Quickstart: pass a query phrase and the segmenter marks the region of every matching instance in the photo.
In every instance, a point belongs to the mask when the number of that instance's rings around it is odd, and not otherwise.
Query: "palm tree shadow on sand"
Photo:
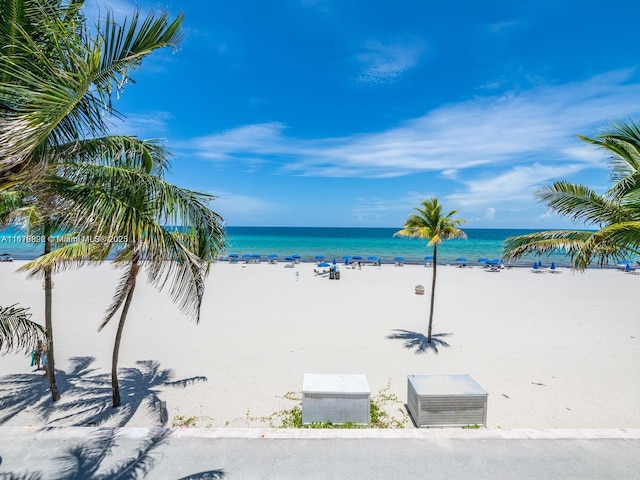
[[[120,460],[114,463],[112,459],[114,455],[114,450],[118,450],[116,434],[116,429],[103,429],[88,437],[81,442],[67,447],[54,459],[58,467],[54,477],[50,476],[51,472],[47,473],[47,478],[54,478],[62,480],[90,480],[125,479],[145,478],[155,466],[156,457],[160,455],[156,451],[171,436],[171,429],[158,429],[152,432],[135,447],[132,455],[117,456]],[[221,468],[192,474],[178,480],[206,480],[221,479],[225,477],[225,472]],[[3,480],[41,480],[43,476],[42,472],[24,472],[18,473],[10,472],[1,474]]]
[[[149,360],[136,362],[138,368],[121,368],[121,391],[126,402],[120,408],[111,408],[112,396],[110,375],[98,372],[92,365],[95,359],[91,357],[73,357],[71,361],[71,367],[69,373],[56,369],[56,377],[59,391],[64,394],[61,400],[55,403],[51,401],[46,378],[39,375],[27,374],[8,375],[0,378],[0,391],[4,392],[0,399],[0,426],[24,411],[35,413],[40,420],[48,426],[125,426],[137,411],[147,416],[152,426],[166,426],[167,419],[163,412],[159,412],[156,406],[160,400],[158,396],[159,389],[167,387],[186,387],[194,383],[206,381],[206,377],[200,376],[173,381],[174,374],[171,370],[161,369],[159,362]]]
[[[393,332],[397,332],[387,336],[386,339],[396,339],[404,341],[404,347],[411,350],[415,349],[415,353],[425,353],[431,350],[436,354],[440,353],[438,347],[449,347],[450,345],[441,338],[443,337],[451,335],[451,333],[447,333],[433,334],[430,342],[428,341],[428,337],[421,333],[409,331],[401,329],[394,329]]]

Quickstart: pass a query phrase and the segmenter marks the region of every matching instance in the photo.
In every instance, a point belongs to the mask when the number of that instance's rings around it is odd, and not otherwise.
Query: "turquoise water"
[[[314,261],[316,256],[323,255],[327,261],[342,261],[343,256],[361,256],[365,260],[370,256],[375,256],[381,259],[382,263],[393,263],[396,257],[404,257],[406,263],[423,263],[425,256],[432,255],[432,248],[427,246],[423,240],[394,237],[397,228],[331,228],[309,227],[228,227],[229,242],[226,254],[236,254],[240,257],[249,254],[259,254],[264,260],[269,255],[278,255],[279,259],[295,254],[300,255],[302,261]],[[466,240],[457,239],[444,242],[438,249],[439,263],[456,263],[458,258],[466,258],[468,263],[476,263],[479,258],[500,259],[502,252],[503,242],[508,237],[532,232],[535,230],[515,229],[464,229],[468,236]],[[0,232],[0,253],[8,253],[16,259],[34,259],[42,253],[43,244],[38,236],[26,237],[17,229],[9,228]],[[543,263],[549,263],[553,260],[559,265],[568,265],[570,259],[560,254],[542,258]],[[518,264],[529,265],[533,262],[533,258],[518,261]]]
[[[403,257],[406,263],[424,263],[424,257],[432,254],[432,247],[427,247],[424,240],[393,237],[397,229],[391,228],[327,228],[305,227],[228,227],[230,240],[226,254],[234,253],[240,256],[248,254],[260,254],[263,259],[273,253],[281,258],[295,254],[301,255],[303,261],[313,261],[316,255],[323,255],[327,261],[342,261],[343,256],[360,256],[366,259],[370,256],[375,256],[381,259],[383,263],[394,263],[395,257]],[[469,263],[476,263],[479,258],[499,259],[502,254],[503,243],[506,238],[536,231],[521,229],[464,229],[469,238],[449,240],[438,246],[438,263],[456,263],[458,258],[466,258]],[[563,255],[554,255],[550,257],[543,257],[543,263],[554,261],[559,265],[569,265],[569,258]],[[533,257],[515,263],[530,265],[533,261]]]

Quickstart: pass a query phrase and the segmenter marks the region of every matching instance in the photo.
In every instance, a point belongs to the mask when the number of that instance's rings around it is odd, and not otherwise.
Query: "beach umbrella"
[[[352,257],[352,259],[357,260],[362,260],[363,258],[362,256],[356,255]]]
[[[288,261],[293,261],[295,260],[294,257],[290,256],[285,257],[285,260]]]
[[[349,260],[352,258],[349,256],[343,256],[342,259],[344,260],[345,264],[345,265],[349,265]]]
[[[425,255],[424,260],[427,260],[432,261],[433,260],[433,256],[426,256]]]
[[[374,256],[371,256],[367,257],[367,260],[371,261],[375,261],[378,260],[378,257]]]
[[[276,254],[271,254],[267,256],[269,257],[267,258],[271,259],[278,258],[278,255]]]
[[[238,258],[238,254],[234,253],[232,253],[228,255],[230,258]]]
[[[485,257],[482,257],[478,259],[477,262],[482,263],[489,262],[489,259]]]
[[[321,262],[323,263],[318,264],[318,267],[327,268],[325,267],[330,267],[330,264],[326,262]]]
[[[467,262],[467,259],[463,257],[460,257],[456,259],[456,261],[461,262]]]
[[[406,258],[402,257],[398,256],[400,257],[395,257],[394,260],[400,262],[404,261],[405,259]]]
[[[314,258],[317,260],[321,260],[325,258],[325,256],[323,255],[316,255]]]
[[[555,262],[552,262],[550,268],[551,270],[555,270],[556,269],[556,265]]]

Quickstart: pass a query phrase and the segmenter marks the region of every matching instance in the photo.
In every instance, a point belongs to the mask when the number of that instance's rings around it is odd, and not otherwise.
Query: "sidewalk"
[[[116,474],[137,467],[141,478],[163,480],[196,479],[391,479],[422,478],[455,480],[470,479],[610,479],[614,480],[637,479],[640,471],[640,430],[464,430],[460,429],[352,430],[193,429],[95,428],[81,427],[59,428],[0,427],[0,479],[20,478],[65,479],[87,480],[106,473],[106,478],[116,478]]]

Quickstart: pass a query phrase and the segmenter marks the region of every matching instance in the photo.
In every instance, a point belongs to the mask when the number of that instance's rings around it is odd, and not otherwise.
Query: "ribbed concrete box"
[[[486,425],[487,403],[488,395],[486,391],[468,375],[408,375],[408,410],[417,427],[441,427],[475,425]]]
[[[370,421],[370,389],[365,375],[319,374],[304,374],[302,397],[302,424],[307,425],[313,423],[324,423],[329,422],[336,424],[352,423],[367,425]]]

